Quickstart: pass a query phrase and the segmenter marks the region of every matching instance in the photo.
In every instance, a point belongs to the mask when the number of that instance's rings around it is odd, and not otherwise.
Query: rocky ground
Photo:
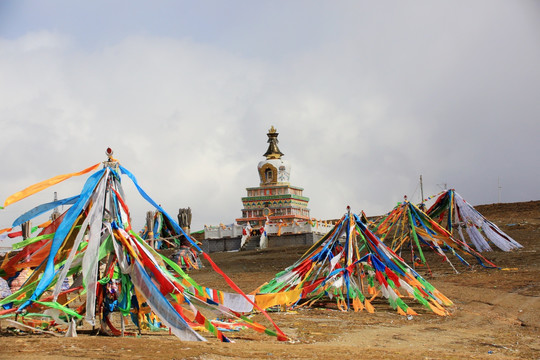
[[[279,343],[275,338],[246,330],[229,335],[236,343],[224,344],[203,333],[210,341],[203,343],[183,342],[165,332],[159,333],[144,332],[141,337],[121,338],[98,336],[82,331],[77,338],[66,338],[49,335],[25,334],[7,331],[5,321],[0,339],[0,359],[69,359],[73,358],[124,359],[311,359],[315,358],[332,359],[372,358],[381,359],[463,359],[540,359],[540,200],[522,203],[484,205],[475,207],[508,234],[523,245],[523,249],[509,253],[496,250],[485,255],[499,266],[501,270],[485,269],[478,265],[469,270],[460,268],[461,274],[456,274],[436,257],[429,257],[432,275],[428,280],[454,302],[450,316],[443,318],[414,307],[420,315],[410,319],[398,315],[384,302],[375,303],[375,314],[347,312],[318,308],[271,314],[273,319],[293,341]],[[211,255],[214,261],[247,293],[272,278],[274,274],[291,264],[302,255],[306,246],[231,253],[216,253]],[[192,277],[202,285],[228,290],[222,278],[207,265],[203,270],[191,272]],[[264,323],[264,319],[258,314],[256,319]]]

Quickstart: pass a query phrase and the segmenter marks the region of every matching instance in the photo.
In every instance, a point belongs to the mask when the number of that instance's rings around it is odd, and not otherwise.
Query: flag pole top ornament
[[[118,160],[114,158],[113,157],[114,152],[109,146],[104,153],[106,154],[108,159],[107,160],[103,162],[103,166],[106,167],[110,167],[116,169],[114,170],[118,170]]]

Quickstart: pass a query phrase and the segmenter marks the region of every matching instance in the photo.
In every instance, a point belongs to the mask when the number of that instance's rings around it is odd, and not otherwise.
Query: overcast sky
[[[387,212],[406,194],[415,202],[420,201],[419,176],[423,174],[425,198],[446,187],[453,188],[472,204],[540,200],[540,2],[515,0],[457,1],[132,1],[45,1],[5,0],[0,1],[0,202],[29,185],[54,176],[81,170],[105,159],[105,148],[112,147],[121,164],[134,173],[147,193],[175,217],[180,207],[192,207],[194,231],[206,224],[231,223],[240,216],[245,188],[259,185],[257,166],[267,148],[267,130],[273,125],[278,129],[280,149],[292,164],[291,184],[303,187],[313,218],[340,218],[348,205],[371,216]],[[79,193],[86,177],[76,178],[0,211],[0,228],[6,227],[25,210],[52,199],[55,189],[61,199]],[[138,196],[127,177],[123,181],[135,226],[141,226],[149,206]]]

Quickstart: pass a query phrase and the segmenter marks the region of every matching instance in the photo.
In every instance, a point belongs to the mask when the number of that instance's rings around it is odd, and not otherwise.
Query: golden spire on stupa
[[[269,130],[268,135],[267,133],[269,146],[266,152],[263,156],[265,156],[267,160],[268,159],[279,159],[284,155],[279,149],[277,143],[278,145],[278,140],[277,138],[279,134],[273,125]]]

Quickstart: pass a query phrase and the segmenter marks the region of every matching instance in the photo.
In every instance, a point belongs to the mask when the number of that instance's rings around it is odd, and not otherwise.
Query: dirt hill
[[[427,279],[455,303],[450,317],[442,317],[424,312],[419,306],[414,309],[421,314],[410,320],[397,314],[384,302],[375,304],[376,314],[347,312],[325,309],[305,309],[294,312],[270,314],[280,328],[294,340],[287,343],[280,343],[273,338],[248,331],[228,334],[237,342],[230,344],[223,344],[205,334],[210,341],[206,343],[183,342],[167,334],[146,333],[140,338],[113,338],[84,335],[74,338],[60,338],[37,335],[0,337],[0,358],[21,359],[60,359],[64,358],[137,359],[355,359],[369,358],[378,359],[540,359],[540,201],[517,203],[481,205],[475,208],[523,245],[523,249],[509,253],[496,250],[484,255],[495,262],[501,269],[486,269],[478,265],[470,269],[461,268],[458,275],[434,257],[427,259],[434,262],[432,268],[433,276]],[[215,262],[247,293],[272,278],[274,274],[290,265],[304,253],[307,247],[291,247],[253,251],[210,254]],[[191,276],[201,284],[226,290],[223,279],[207,265],[203,270],[191,272]],[[256,316],[263,323],[263,317]]]

